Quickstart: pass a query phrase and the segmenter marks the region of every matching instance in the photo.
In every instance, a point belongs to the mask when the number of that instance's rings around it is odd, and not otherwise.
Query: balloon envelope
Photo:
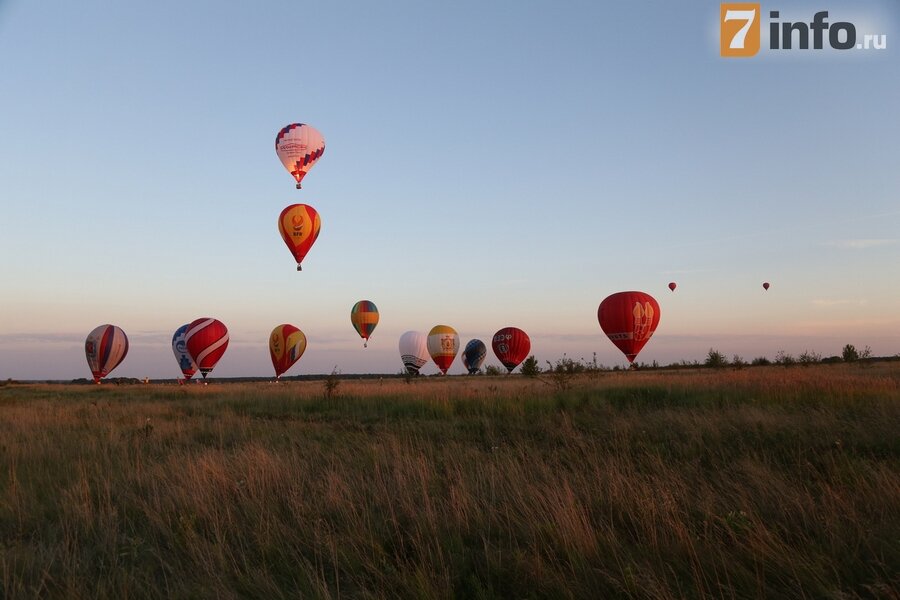
[[[187,350],[185,339],[185,335],[190,324],[185,324],[178,328],[173,335],[172,344],[173,352],[185,379],[189,380],[196,373],[197,367]]]
[[[492,339],[492,347],[494,352],[497,357],[510,373],[527,357],[531,347],[529,337],[523,330],[513,327],[505,327],[495,333]]]
[[[672,291],[674,291],[675,290],[677,286],[676,282],[671,282],[668,284],[668,288]]]
[[[442,374],[446,374],[459,351],[459,337],[456,331],[452,327],[444,325],[437,325],[431,329],[428,336],[427,345],[429,354],[438,367]]]
[[[324,152],[325,142],[321,133],[311,126],[300,123],[294,123],[286,126],[279,131],[276,137],[275,144],[276,153],[283,165],[295,179],[297,189],[301,189],[301,182],[307,173],[318,161]]]
[[[768,290],[770,286],[769,282],[764,282],[763,284],[763,288],[766,290]]]
[[[631,364],[643,347],[654,333],[660,319],[660,309],[655,299],[648,294],[637,291],[627,291],[610,295],[602,301],[598,309],[598,320],[602,329],[613,343],[623,352]]]
[[[472,339],[465,346],[462,356],[463,364],[470,374],[474,374],[478,373],[486,357],[486,346],[480,339]]]
[[[85,352],[87,361],[95,382],[97,383],[117,366],[126,356],[129,346],[127,337],[122,329],[113,325],[105,324],[97,327],[88,334],[85,343]]]
[[[427,337],[425,334],[414,331],[407,331],[399,338],[399,350],[402,361],[408,372],[413,375],[418,375],[420,369],[428,360]]]
[[[283,240],[294,257],[297,264],[297,271],[301,270],[301,263],[319,235],[321,224],[320,218],[316,210],[310,206],[303,204],[294,204],[287,207],[281,212],[278,223],[279,231]]]
[[[307,340],[305,334],[295,326],[288,324],[282,324],[275,327],[270,334],[269,347],[272,361],[277,379],[301,358],[307,346]]]
[[[373,302],[366,300],[360,300],[351,308],[351,322],[358,333],[366,342],[365,346],[367,346],[367,341],[371,335],[379,321],[379,315],[377,307]]]
[[[205,379],[224,354],[229,342],[229,335],[226,326],[220,321],[214,318],[204,317],[190,323],[185,334],[185,341],[188,352],[194,362]]]

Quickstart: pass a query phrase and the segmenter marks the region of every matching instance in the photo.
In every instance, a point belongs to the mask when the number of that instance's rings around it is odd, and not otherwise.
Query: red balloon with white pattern
[[[527,357],[531,347],[529,336],[522,330],[515,327],[505,327],[495,333],[492,339],[492,347],[494,352],[497,357],[510,373]]]
[[[638,354],[654,333],[660,321],[660,309],[656,300],[648,294],[638,291],[625,291],[610,295],[601,302],[598,309],[598,321],[605,334],[625,355],[629,363],[633,363]]]
[[[205,317],[194,320],[190,323],[184,337],[187,350],[205,380],[225,353],[229,342],[229,336],[227,328],[222,322],[214,318]]]

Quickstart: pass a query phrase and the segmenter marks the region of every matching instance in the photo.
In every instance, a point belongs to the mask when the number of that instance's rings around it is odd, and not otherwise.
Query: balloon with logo
[[[275,327],[270,334],[269,346],[270,354],[277,379],[301,358],[307,346],[307,339],[304,333],[298,328],[289,324],[282,324]]]
[[[674,292],[677,286],[676,282],[671,282],[668,285],[668,289],[669,287],[670,291]]]
[[[471,339],[466,345],[462,355],[463,363],[469,374],[478,374],[486,356],[486,346],[480,339]]]
[[[190,324],[185,324],[178,328],[173,335],[172,344],[173,352],[180,368],[186,380],[190,380],[197,370],[197,366],[194,362],[187,350],[185,339],[185,335]]]
[[[364,347],[367,347],[368,340],[378,323],[379,319],[379,313],[377,307],[373,302],[366,300],[360,300],[352,307],[350,316],[352,324],[360,336],[365,340]]]
[[[769,282],[764,282],[762,285],[764,289],[765,290],[767,291],[768,290],[770,286]]]
[[[129,346],[127,337],[120,327],[109,324],[105,324],[97,327],[88,334],[85,343],[85,352],[87,361],[95,383],[99,384],[101,379],[108,375],[126,356]]]
[[[510,373],[527,357],[531,347],[529,336],[523,330],[513,327],[505,327],[495,333],[492,339],[492,347],[494,352],[497,357]]]
[[[301,263],[316,240],[319,234],[321,224],[319,215],[313,207],[303,204],[294,204],[287,207],[281,212],[278,223],[279,231],[283,240],[295,258],[298,271],[302,270]]]
[[[428,361],[427,336],[422,333],[414,331],[407,331],[399,338],[399,350],[402,362],[410,375],[418,375],[421,367]]]
[[[610,295],[601,302],[598,309],[598,321],[605,334],[625,355],[631,364],[638,354],[656,330],[660,319],[660,310],[657,302],[651,295],[638,291],[626,291]]]
[[[204,380],[213,369],[226,351],[229,341],[229,336],[227,328],[221,321],[208,317],[202,317],[190,323],[185,334],[185,342],[189,355],[197,366]]]
[[[428,351],[432,359],[438,367],[442,374],[446,374],[459,351],[459,337],[456,331],[452,327],[444,325],[437,325],[430,330],[427,342]]]
[[[324,152],[325,142],[321,133],[311,126],[301,123],[294,123],[286,126],[279,131],[276,137],[275,146],[276,152],[283,165],[295,179],[297,189],[301,189],[301,182],[308,172],[318,161]]]

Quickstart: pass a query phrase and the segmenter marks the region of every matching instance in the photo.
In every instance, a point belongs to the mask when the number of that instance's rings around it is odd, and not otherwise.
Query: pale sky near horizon
[[[566,355],[621,366],[626,360],[597,326],[597,305],[612,292],[635,289],[651,293],[661,305],[661,324],[638,361],[703,360],[709,347],[744,359],[810,350],[829,357],[849,342],[883,356],[900,354],[900,6],[890,0],[763,3],[763,50],[753,59],[719,57],[719,3],[477,2],[176,2],[132,3],[0,0],[0,379],[67,379],[91,376],[83,354],[85,337],[97,324],[119,324],[130,338],[129,356],[110,376],[172,378],[180,374],[170,346],[173,330],[197,317],[216,316],[229,327],[232,342],[211,377],[271,375],[267,336],[279,323],[292,323],[307,333],[308,352],[288,373],[398,373],[402,368],[396,343],[403,332],[451,324],[464,344],[509,325],[525,329],[541,365]],[[861,33],[887,34],[886,50],[767,50],[769,11],[799,22],[828,9],[830,22],[851,21]],[[275,134],[289,122],[310,123],[327,139],[324,155],[297,190],[273,151]],[[280,210],[296,201],[313,205],[322,217],[322,233],[298,272],[275,227]],[[360,298],[374,301],[382,319],[366,350],[349,322],[350,307]],[[449,373],[465,372],[458,356]],[[489,349],[487,364],[500,365]]]

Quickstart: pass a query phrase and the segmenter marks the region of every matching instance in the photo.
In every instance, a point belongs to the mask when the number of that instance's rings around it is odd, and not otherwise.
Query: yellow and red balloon
[[[444,325],[437,325],[431,329],[428,335],[427,342],[428,351],[432,359],[438,367],[442,374],[446,374],[455,358],[458,353],[460,344],[458,334],[452,327]]]
[[[294,204],[285,208],[279,216],[278,227],[282,238],[294,257],[297,264],[297,270],[301,271],[301,263],[318,237],[321,225],[320,217],[313,207],[303,204]]]
[[[270,334],[269,344],[270,354],[277,379],[299,360],[305,352],[307,345],[306,335],[298,328],[289,324],[282,324],[275,327]]]

